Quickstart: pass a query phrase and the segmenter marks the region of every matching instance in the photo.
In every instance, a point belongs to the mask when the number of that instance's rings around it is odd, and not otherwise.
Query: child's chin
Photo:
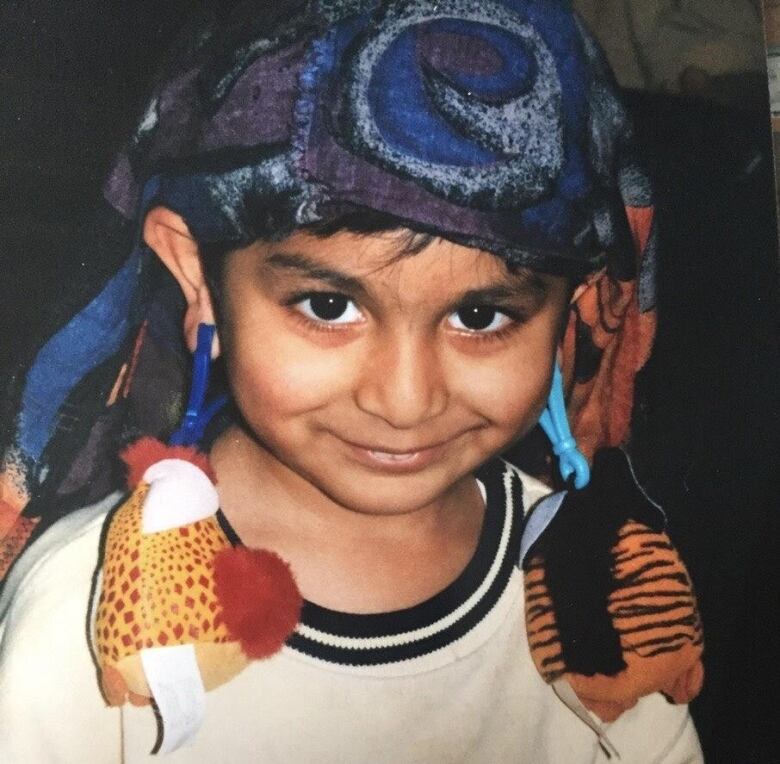
[[[321,489],[340,505],[349,510],[368,515],[387,516],[408,514],[435,503],[445,497],[454,487],[459,478],[442,475],[440,471],[425,470],[418,472],[386,475],[366,473],[351,480],[341,480],[327,481],[330,485],[320,485]]]

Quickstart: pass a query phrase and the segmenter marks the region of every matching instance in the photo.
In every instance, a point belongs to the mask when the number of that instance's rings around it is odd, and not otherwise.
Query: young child
[[[558,493],[499,457],[543,420],[564,475],[583,489],[589,473],[562,416],[561,364],[576,442],[587,457],[626,438],[634,375],[647,358],[653,331],[651,199],[631,148],[629,128],[598,50],[564,3],[541,1],[344,2],[275,7],[243,2],[229,17],[204,19],[175,53],[107,187],[107,230],[116,247],[132,245],[131,255],[94,298],[41,350],[20,391],[21,412],[4,472],[5,524],[17,548],[40,514],[65,514],[16,562],[3,593],[0,665],[0,757],[5,762],[146,762],[154,750],[174,761],[596,762],[618,754],[627,762],[699,762],[699,744],[684,705],[701,686],[701,635],[687,576],[623,459],[602,450],[587,489]],[[145,434],[172,441],[170,446],[145,437],[124,451],[132,494],[117,489],[116,453]],[[181,353],[181,326],[195,368],[186,416],[177,430],[189,366]],[[548,482],[556,479],[532,434],[524,449]],[[218,413],[223,374],[232,403]],[[215,361],[215,383],[205,392],[210,359]]]

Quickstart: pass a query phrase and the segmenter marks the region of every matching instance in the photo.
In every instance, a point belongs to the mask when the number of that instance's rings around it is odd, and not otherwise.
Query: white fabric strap
[[[608,738],[604,729],[593,717],[576,694],[571,686],[565,678],[559,678],[551,683],[552,688],[560,700],[584,723],[596,734],[600,745],[606,756],[610,759],[614,756],[617,760],[621,758],[618,751]]]
[[[205,713],[205,691],[196,659],[194,644],[176,646],[147,648],[140,651],[143,668],[162,722],[162,738],[155,753],[169,753],[188,743],[192,742],[204,719]]]

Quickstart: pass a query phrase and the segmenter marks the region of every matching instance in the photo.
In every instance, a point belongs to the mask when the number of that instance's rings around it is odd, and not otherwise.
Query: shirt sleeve
[[[3,614],[0,624],[0,760],[6,764],[25,764],[45,761],[54,764],[107,764],[121,760],[120,711],[107,706],[100,692],[96,667],[92,659],[88,636],[89,605],[104,513],[91,508],[79,512],[54,526],[37,541],[20,560],[14,577],[9,579],[0,610]]]

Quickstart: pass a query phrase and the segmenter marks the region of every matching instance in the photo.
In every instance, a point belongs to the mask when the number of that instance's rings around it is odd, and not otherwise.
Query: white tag
[[[143,668],[162,721],[162,741],[156,753],[168,753],[192,741],[203,721],[205,714],[205,691],[196,660],[194,644],[176,646],[148,648],[140,651]]]

